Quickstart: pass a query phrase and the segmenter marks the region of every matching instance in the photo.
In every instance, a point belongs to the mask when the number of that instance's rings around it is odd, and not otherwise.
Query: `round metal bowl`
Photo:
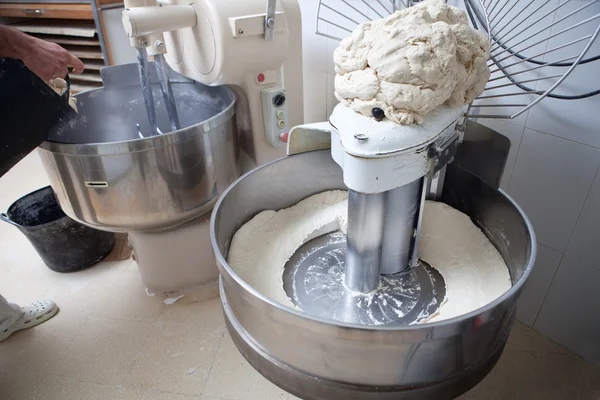
[[[60,204],[67,215],[78,221],[96,228],[112,231],[151,231],[171,228],[210,211],[219,195],[241,174],[235,112],[236,96],[228,87],[208,87],[169,71],[182,129],[156,136],[150,136],[151,130],[146,113],[136,63],[105,68],[101,71],[104,87],[78,94],[78,115],[67,127],[52,133],[41,146],[40,155]],[[155,70],[151,65],[151,78],[159,128],[164,132],[171,130]],[[140,138],[136,124],[146,137]]]
[[[226,258],[232,237],[241,226],[262,210],[286,208],[311,195],[330,189],[345,189],[341,170],[332,159],[328,149],[289,156],[256,169],[239,179],[219,199],[211,220],[211,238],[221,273],[220,289],[228,330],[241,353],[265,377],[287,391],[304,399],[361,399],[451,399],[473,387],[492,369],[502,352],[513,324],[517,298],[532,269],[536,251],[536,244],[532,227],[521,210],[506,194],[487,185],[477,177],[453,165],[449,164],[442,198],[444,202],[469,215],[496,246],[508,265],[514,285],[509,291],[489,305],[461,317],[434,323],[403,327],[372,327],[341,323],[315,318],[277,303],[257,292],[239,277],[227,263]]]

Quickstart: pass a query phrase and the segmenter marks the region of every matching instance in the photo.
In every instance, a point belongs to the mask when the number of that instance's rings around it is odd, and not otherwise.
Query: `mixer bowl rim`
[[[416,331],[425,328],[434,328],[466,321],[474,318],[504,302],[520,291],[531,273],[537,256],[537,243],[532,224],[520,206],[502,189],[497,189],[516,209],[523,219],[527,230],[531,238],[531,253],[526,266],[520,279],[508,290],[495,300],[477,309],[462,315],[440,321],[404,326],[370,326],[331,320],[310,315],[287,306],[273,300],[259,292],[241,278],[228,263],[220,250],[216,239],[215,228],[215,218],[224,200],[237,184],[247,177],[261,169],[284,160],[289,157],[301,156],[310,152],[288,155],[260,166],[242,175],[225,190],[218,200],[212,212],[210,223],[210,236],[211,244],[219,265],[226,270],[229,274],[241,287],[260,300],[284,312],[290,313],[297,317],[309,320],[313,322],[344,328],[372,331],[408,331]],[[331,151],[326,150],[312,150],[315,151]]]
[[[231,96],[231,102],[225,109],[213,116],[196,124],[177,130],[158,135],[120,141],[88,143],[66,143],[53,140],[46,140],[39,147],[50,152],[71,155],[93,155],[97,156],[106,155],[128,154],[133,152],[149,150],[157,148],[166,147],[189,139],[196,136],[206,134],[215,128],[220,126],[235,115],[236,106],[238,98],[235,92],[230,88],[224,85],[219,86],[227,91]],[[92,92],[103,91],[104,87],[92,89],[77,94],[75,97]]]

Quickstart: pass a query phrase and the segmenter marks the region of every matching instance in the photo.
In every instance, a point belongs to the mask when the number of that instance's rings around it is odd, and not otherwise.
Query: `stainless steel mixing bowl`
[[[136,63],[101,69],[104,87],[77,95],[79,113],[69,126],[51,134],[48,140],[41,145],[40,155],[62,209],[72,218],[95,228],[113,231],[147,231],[171,228],[210,211],[219,195],[241,174],[235,110],[236,96],[228,87],[208,87],[169,71],[182,129],[157,136],[140,138],[138,131],[149,136],[151,131],[144,105]],[[171,130],[155,70],[151,65],[150,71],[159,128],[164,132]]]
[[[470,216],[496,246],[508,265],[514,286],[493,303],[461,317],[435,323],[398,328],[353,325],[315,318],[270,300],[244,282],[226,262],[227,253],[233,235],[246,222],[262,210],[288,207],[313,194],[332,189],[345,189],[341,170],[332,159],[327,149],[289,156],[256,169],[242,177],[223,194],[213,212],[211,224],[211,237],[221,272],[221,296],[229,332],[241,353],[265,377],[282,388],[304,399],[320,400],[329,399],[434,399],[438,400],[454,398],[477,384],[493,367],[502,353],[514,319],[517,298],[532,269],[536,251],[536,244],[532,227],[520,208],[504,193],[486,184],[480,179],[454,165],[448,167],[442,200]]]

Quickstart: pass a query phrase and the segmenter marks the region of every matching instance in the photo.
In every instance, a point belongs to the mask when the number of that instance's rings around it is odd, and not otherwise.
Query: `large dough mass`
[[[386,18],[359,25],[353,33],[342,41],[333,54],[337,74],[335,80],[335,95],[343,104],[364,115],[371,116],[373,107],[382,109],[388,119],[401,124],[422,123],[425,116],[433,109],[445,103],[452,107],[468,104],[482,93],[490,75],[490,71],[487,65],[490,49],[489,41],[484,35],[469,26],[466,13],[459,9],[445,4],[443,0],[428,0],[411,7],[398,11]]]
[[[427,201],[425,206],[418,250],[419,258],[425,260],[440,272],[446,283],[446,300],[436,315],[429,321],[437,321],[462,315],[488,304],[510,289],[511,281],[507,266],[496,249],[479,228],[475,226],[468,216],[445,204]],[[262,294],[286,306],[295,307],[284,291],[282,280],[283,266],[302,244],[316,237],[339,230],[345,233],[347,226],[347,191],[328,191],[310,197],[289,208],[278,211],[263,211],[239,229],[234,236],[228,253],[228,263],[242,279]]]

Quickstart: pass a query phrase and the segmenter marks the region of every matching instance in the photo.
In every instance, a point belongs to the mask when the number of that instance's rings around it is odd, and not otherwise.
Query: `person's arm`
[[[0,25],[0,57],[20,59],[32,72],[39,76],[42,80],[47,81],[59,77],[64,78],[68,72],[68,67],[73,67],[73,73],[79,73],[83,72],[84,66],[82,61],[57,44],[44,41],[28,35],[16,29]]]

